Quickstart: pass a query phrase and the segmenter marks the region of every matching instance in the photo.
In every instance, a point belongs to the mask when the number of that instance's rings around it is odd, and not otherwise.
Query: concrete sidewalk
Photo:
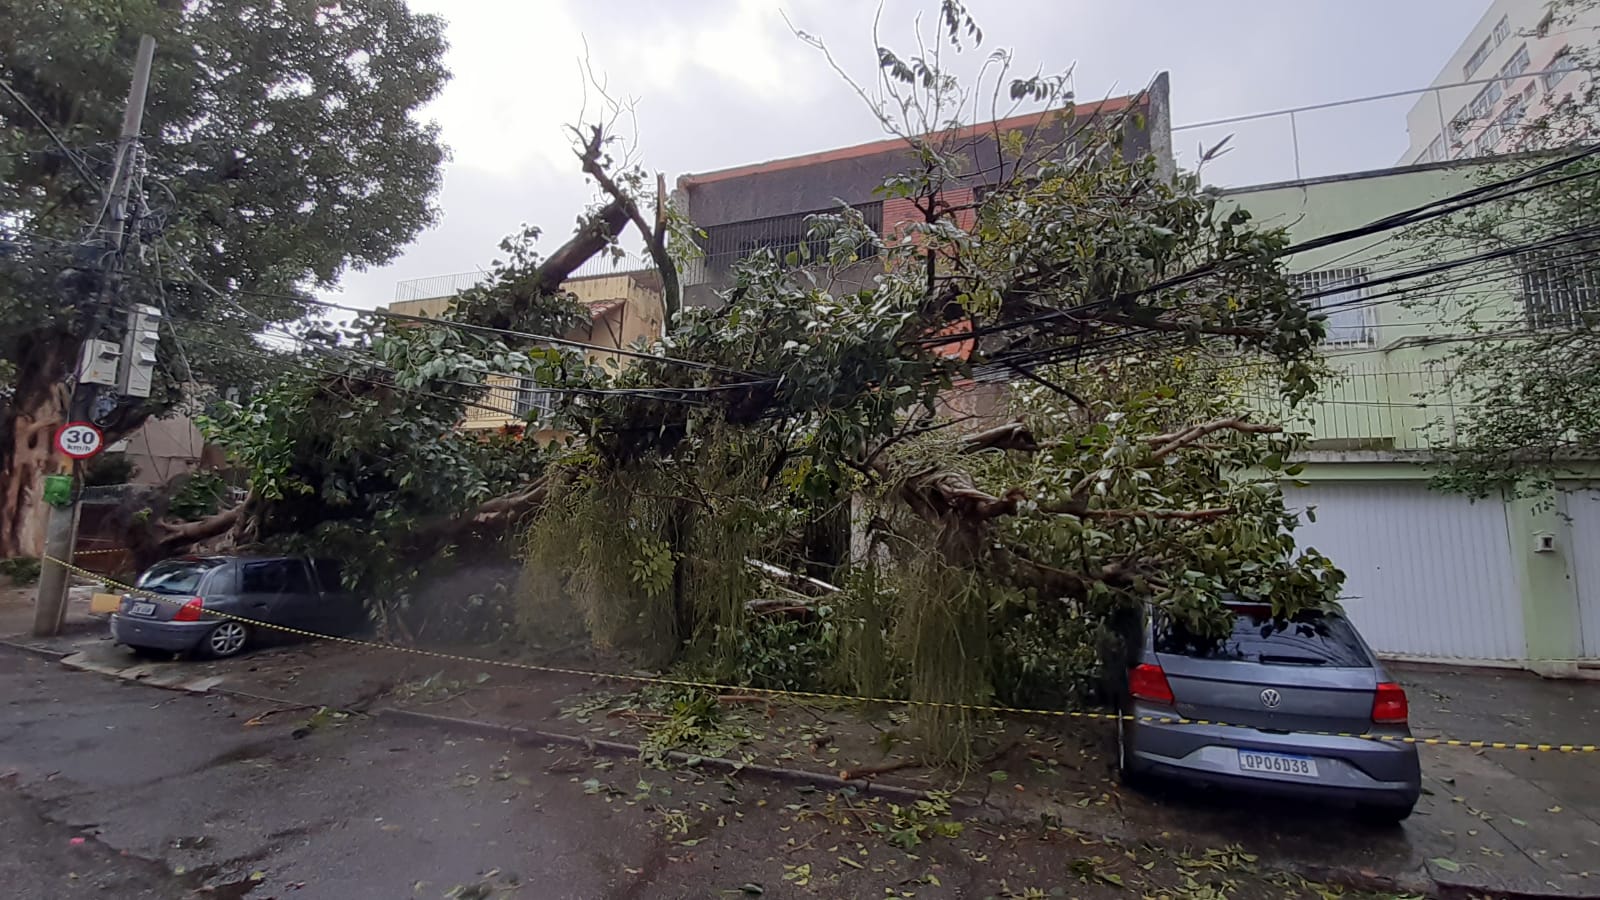
[[[1042,815],[1094,835],[1204,847],[1236,845],[1286,868],[1347,883],[1432,885],[1447,892],[1538,897],[1600,897],[1600,755],[1421,747],[1426,788],[1415,815],[1399,829],[1374,829],[1329,812],[1244,797],[1178,790],[1130,792],[1114,782],[1109,742],[1088,734],[1100,724],[1075,722],[1062,726],[1091,751],[1079,762],[1042,772],[1036,757],[1022,752],[1006,765],[1005,790],[993,790],[990,778],[969,779],[966,787],[987,809],[1018,820],[1038,822]],[[68,666],[167,687],[289,699],[295,703],[332,706],[371,705],[379,696],[440,667],[440,662],[382,650],[308,644],[263,651],[222,663],[142,662],[97,632],[33,644],[66,656]],[[1392,667],[1410,692],[1413,731],[1420,737],[1563,743],[1600,743],[1600,682],[1549,681],[1521,672]],[[553,710],[615,685],[529,673],[519,676],[495,669],[492,684],[477,680],[483,667],[463,663],[452,704],[431,709],[501,727],[515,725],[584,734],[586,730]],[[925,780],[899,773],[886,780],[909,787],[946,787],[944,773],[930,772]],[[833,774],[828,762],[799,757],[779,764]],[[829,721],[846,729],[853,712],[833,709]],[[612,730],[613,739],[637,742],[644,734]],[[391,695],[381,703],[404,705],[404,698]]]
[[[1600,753],[1529,752],[1423,747],[1424,773],[1428,790],[1415,825],[1408,829],[1425,848],[1435,875],[1452,883],[1569,896],[1600,896]],[[1396,671],[1410,693],[1413,728],[1418,736],[1547,743],[1600,744],[1600,683],[1588,680],[1549,680],[1518,671],[1472,670],[1454,671],[1417,666]],[[1450,860],[1462,867],[1459,872],[1442,870],[1440,860]]]

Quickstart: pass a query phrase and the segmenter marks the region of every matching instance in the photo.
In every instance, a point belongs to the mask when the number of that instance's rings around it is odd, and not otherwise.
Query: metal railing
[[[569,276],[569,280],[624,275],[655,270],[655,263],[646,255],[627,252],[618,257],[604,251],[588,260]]]
[[[1496,123],[1514,102],[1528,104],[1547,95],[1576,89],[1581,70],[1560,66],[1503,77],[1498,76],[1182,124],[1172,127],[1174,154],[1179,164],[1191,169],[1200,163],[1201,149],[1227,141],[1225,153],[1203,164],[1203,176],[1210,185],[1238,187],[1368,171],[1424,162],[1462,159],[1510,151],[1516,147],[1524,120]],[[1428,112],[1419,125],[1442,137],[1438,157],[1426,159],[1428,142],[1421,142],[1423,151],[1414,150],[1409,128],[1410,113],[1418,107]],[[1471,113],[1476,90],[1500,84],[1502,96],[1480,116]]]
[[[488,272],[478,271],[424,277],[397,282],[394,301],[401,302],[452,296],[461,291],[477,285],[488,278]]]
[[[738,262],[760,252],[771,252],[781,261],[791,253],[800,252],[810,260],[825,256],[829,245],[829,238],[811,233],[813,217],[835,213],[838,209],[824,209],[706,227],[702,244],[703,256],[682,267],[683,282],[687,285],[725,282]],[[883,229],[883,202],[871,202],[853,207],[862,215],[867,227],[880,234]],[[876,256],[876,245],[864,244],[857,251],[862,258]]]
[[[1292,408],[1281,400],[1243,388],[1241,395],[1246,404],[1266,419],[1309,434],[1311,449],[1418,451],[1452,446],[1456,438],[1458,417],[1465,407],[1462,386],[1453,383],[1451,368],[1444,363],[1410,370],[1385,370],[1381,365],[1365,364],[1348,365],[1338,376],[1325,380],[1314,397]],[[1331,364],[1341,365],[1336,357]]]

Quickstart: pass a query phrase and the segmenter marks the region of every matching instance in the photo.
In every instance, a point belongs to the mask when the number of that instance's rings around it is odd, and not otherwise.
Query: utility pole
[[[85,347],[92,348],[100,337],[107,309],[120,293],[120,278],[130,213],[133,176],[138,160],[140,134],[155,49],[154,37],[142,34],[138,46],[131,84],[118,142],[114,168],[106,198],[110,220],[104,239],[93,233],[86,236],[87,243],[103,252],[103,277],[98,296],[88,310]],[[41,567],[33,629],[34,636],[53,636],[60,632],[64,620],[71,573],[61,565],[47,561]],[[72,562],[81,500],[81,485],[77,484],[80,465],[75,460],[70,504],[49,506],[45,548],[46,557]],[[68,422],[93,420],[100,386],[82,377],[86,367],[80,359],[75,388],[69,408]]]

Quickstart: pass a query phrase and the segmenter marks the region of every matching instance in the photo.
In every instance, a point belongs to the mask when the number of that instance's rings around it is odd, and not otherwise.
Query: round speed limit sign
[[[56,447],[65,455],[74,459],[85,459],[93,456],[102,449],[103,436],[99,429],[87,422],[72,422],[60,428],[56,434]]]

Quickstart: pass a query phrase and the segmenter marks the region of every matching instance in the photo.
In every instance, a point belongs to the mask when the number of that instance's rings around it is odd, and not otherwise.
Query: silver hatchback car
[[[297,557],[216,557],[173,558],[156,564],[139,578],[137,592],[125,595],[109,622],[113,639],[138,651],[196,654],[217,659],[237,655],[252,644],[288,634],[271,628],[257,628],[256,622],[319,634],[344,634],[361,626],[367,617],[361,601],[343,589],[338,561]]]
[[[1119,766],[1127,782],[1146,775],[1166,776],[1204,785],[1355,805],[1359,815],[1377,822],[1397,822],[1410,815],[1421,791],[1420,761],[1415,744],[1372,737],[1409,738],[1407,697],[1401,686],[1388,676],[1348,619],[1334,611],[1307,613],[1287,621],[1274,619],[1266,605],[1228,603],[1235,616],[1232,634],[1220,639],[1203,639],[1160,614],[1146,615],[1141,642],[1135,641],[1122,693],[1122,712],[1137,719],[1118,721]],[[1179,718],[1227,724],[1185,724],[1159,720]]]

